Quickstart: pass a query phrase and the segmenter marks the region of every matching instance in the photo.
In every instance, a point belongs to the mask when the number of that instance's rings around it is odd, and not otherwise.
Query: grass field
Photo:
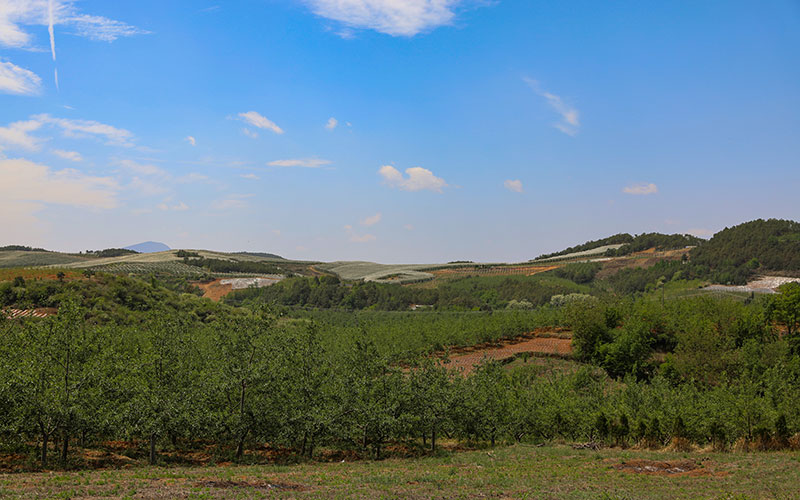
[[[436,457],[374,461],[311,463],[291,465],[180,467],[137,467],[119,470],[9,474],[0,475],[0,498],[365,498],[442,498],[587,499],[791,499],[800,497],[800,455],[796,451],[751,454],[729,453],[681,453],[612,449],[596,451],[576,450],[564,445],[535,446],[519,445],[459,452],[442,452]]]

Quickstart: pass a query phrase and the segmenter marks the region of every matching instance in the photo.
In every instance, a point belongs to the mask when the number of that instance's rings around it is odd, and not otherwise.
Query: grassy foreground
[[[796,452],[753,453],[678,453],[612,449],[596,451],[576,450],[566,446],[533,447],[525,444],[488,450],[472,451],[419,459],[393,459],[376,462],[321,463],[290,465],[173,468],[147,467],[118,470],[11,474],[0,475],[0,498],[405,498],[647,499],[787,499],[800,497],[800,455]],[[653,464],[665,462],[694,470],[649,472]]]

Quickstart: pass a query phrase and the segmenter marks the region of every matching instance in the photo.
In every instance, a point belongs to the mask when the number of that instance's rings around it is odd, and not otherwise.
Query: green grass
[[[796,451],[752,454],[679,453],[610,449],[597,451],[575,450],[566,446],[545,446],[516,445],[458,453],[442,453],[436,457],[343,463],[313,463],[290,466],[283,465],[176,468],[153,467],[68,473],[11,474],[0,477],[0,498],[61,498],[95,496],[107,498],[331,498],[480,498],[579,499],[787,499],[800,497],[799,455]],[[688,459],[704,466],[699,474],[650,475],[616,470],[615,465],[635,459],[662,461]]]

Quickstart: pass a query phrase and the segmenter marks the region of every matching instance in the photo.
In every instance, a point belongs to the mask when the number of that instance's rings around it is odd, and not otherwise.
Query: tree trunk
[[[424,430],[422,434],[423,447],[427,447],[427,434]]]
[[[309,459],[313,459],[313,452],[315,445],[315,434],[312,433],[312,434],[308,449],[308,457]]]
[[[300,453],[301,456],[305,456],[306,449],[307,443],[307,433],[304,433],[303,436]]]
[[[493,429],[491,433],[491,438],[490,436],[491,443],[491,447],[494,447],[495,445],[495,430]]]
[[[65,430],[62,441],[61,460],[62,467],[65,468],[67,467],[68,450],[69,442],[69,435]]]
[[[45,431],[43,427],[41,429],[42,437],[41,460],[41,465],[43,469],[47,466],[47,462],[48,442],[49,434]]]
[[[156,455],[156,433],[151,433],[149,440],[150,447],[149,448],[149,465],[155,465],[157,456]]]
[[[240,462],[243,456],[245,438],[249,431],[245,430],[242,433],[238,441],[236,450],[236,454],[235,459],[237,463]]]
[[[436,427],[435,424],[432,428],[431,435],[431,453],[435,452],[436,446]]]

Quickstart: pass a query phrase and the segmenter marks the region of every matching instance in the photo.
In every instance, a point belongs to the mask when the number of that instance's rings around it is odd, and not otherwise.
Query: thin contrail
[[[56,61],[55,39],[54,32],[54,0],[48,0],[48,15],[49,21],[48,26],[48,30],[50,38],[50,42],[53,61]],[[59,87],[57,68],[56,68],[54,73],[55,77],[55,83],[57,90],[60,90]]]

